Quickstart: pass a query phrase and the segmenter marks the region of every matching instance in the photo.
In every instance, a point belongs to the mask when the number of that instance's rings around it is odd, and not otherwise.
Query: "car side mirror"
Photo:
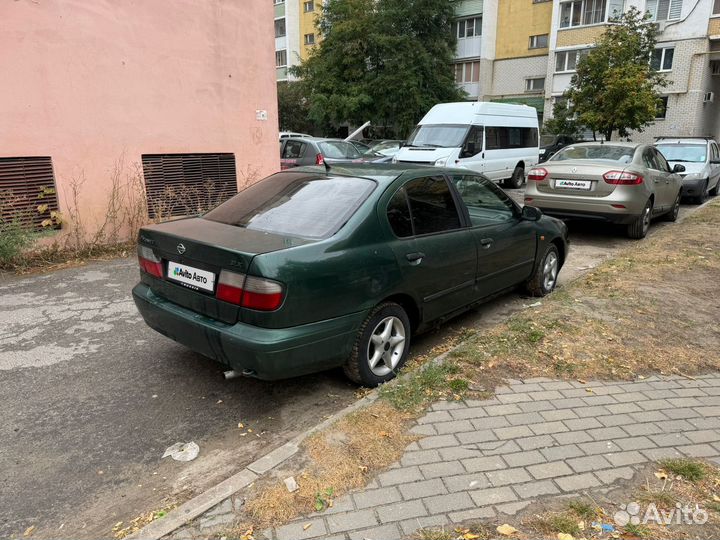
[[[523,220],[532,221],[538,221],[542,217],[543,213],[539,208],[527,205],[522,207],[521,216]]]
[[[680,164],[675,164],[672,171],[674,173],[680,173],[685,171],[686,169],[684,165]]]

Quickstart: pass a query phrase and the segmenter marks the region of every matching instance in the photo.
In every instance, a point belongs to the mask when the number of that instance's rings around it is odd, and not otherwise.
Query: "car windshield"
[[[694,144],[667,144],[659,145],[659,143],[656,147],[663,155],[667,161],[681,162],[704,163],[706,160],[706,145]]]
[[[355,159],[360,158],[360,152],[352,144],[342,141],[326,141],[324,142],[320,142],[318,146],[325,157],[333,159]]]
[[[598,145],[572,146],[566,147],[554,155],[549,161],[580,160],[603,160],[614,161],[622,163],[631,163],[635,152],[635,147],[613,145],[611,144],[596,144]]]
[[[308,177],[307,173],[279,173],[251,186],[203,216],[206,219],[235,226],[281,235],[317,239],[327,238],[335,234],[357,210],[375,188],[376,183],[369,179],[341,177]]]
[[[469,127],[465,125],[418,125],[409,138],[406,146],[413,147],[432,147],[455,148],[461,146]]]

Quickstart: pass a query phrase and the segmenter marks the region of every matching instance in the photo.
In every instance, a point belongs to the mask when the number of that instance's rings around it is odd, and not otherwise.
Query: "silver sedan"
[[[679,210],[682,180],[678,173],[685,169],[681,164],[671,169],[664,157],[651,145],[621,142],[592,142],[571,145],[561,150],[541,166],[531,169],[528,174],[528,183],[525,195],[525,204],[540,208],[544,213],[557,217],[591,219],[627,225],[628,237],[640,239],[647,234],[652,218],[660,216],[671,221],[676,221]]]

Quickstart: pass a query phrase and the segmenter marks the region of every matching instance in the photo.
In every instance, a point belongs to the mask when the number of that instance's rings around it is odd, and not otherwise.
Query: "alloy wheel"
[[[367,359],[368,365],[373,374],[379,377],[383,377],[396,369],[404,353],[406,340],[404,324],[400,319],[394,316],[390,316],[381,320],[374,329],[370,337],[367,350]]]
[[[555,252],[550,252],[546,257],[543,266],[543,285],[546,291],[551,291],[554,287],[556,283],[558,271],[558,258]]]

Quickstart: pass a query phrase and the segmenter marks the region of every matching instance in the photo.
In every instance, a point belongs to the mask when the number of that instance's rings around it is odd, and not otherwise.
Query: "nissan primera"
[[[532,294],[542,296],[553,290],[568,250],[566,225],[530,206],[521,209],[499,188],[480,174],[461,170],[389,165],[385,166],[311,167],[277,173],[255,184],[204,215],[145,227],[139,232],[140,283],[132,290],[136,305],[149,327],[247,376],[270,380],[285,378],[341,366],[352,380],[370,387],[391,379],[407,359],[411,337],[501,292],[522,285]]]

